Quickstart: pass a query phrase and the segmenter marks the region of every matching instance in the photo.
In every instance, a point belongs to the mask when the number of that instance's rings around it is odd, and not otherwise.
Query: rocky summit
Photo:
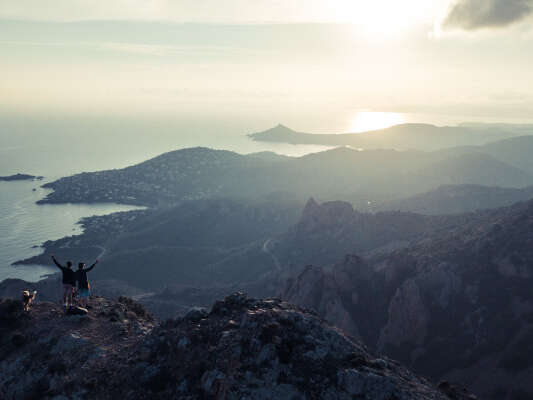
[[[50,399],[63,400],[69,399],[102,398],[99,391],[110,389],[105,382],[111,368],[123,368],[121,356],[152,331],[154,324],[153,318],[138,304],[122,296],[118,301],[109,301],[103,298],[92,299],[88,314],[65,311],[61,305],[48,302],[34,304],[28,313],[24,312],[20,301],[9,299],[0,299],[0,398],[8,400]]]
[[[142,306],[127,298],[111,301],[101,298],[93,299],[88,315],[68,315],[55,303],[36,303],[29,313],[23,312],[20,302],[13,300],[0,300],[0,398],[5,399],[268,399],[462,399],[473,398],[447,383],[437,387],[393,361],[371,355],[364,346],[329,326],[314,313],[277,299],[255,300],[237,292],[214,304],[211,310],[195,309],[182,318],[156,323]]]

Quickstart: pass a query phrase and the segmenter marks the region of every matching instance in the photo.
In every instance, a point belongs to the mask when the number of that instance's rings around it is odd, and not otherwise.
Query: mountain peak
[[[264,131],[248,134],[250,135],[246,135],[254,140],[280,141],[282,142],[287,140],[291,140],[292,136],[296,135],[297,136],[301,134],[284,125],[279,122],[277,125]]]
[[[291,133],[295,132],[294,130],[285,125],[281,123],[279,123],[275,126],[265,131],[266,132],[274,132],[287,133]]]
[[[303,213],[306,214],[311,213],[320,208],[320,206],[315,200],[313,197],[310,197],[306,203],[304,207],[304,209]]]
[[[445,400],[450,398],[429,383],[395,362],[372,356],[363,345],[330,327],[313,312],[302,309],[277,299],[255,300],[242,293],[235,293],[214,304],[210,312],[199,308],[190,312],[183,318],[169,320],[153,328],[134,301],[124,299],[118,303],[96,298],[88,316],[66,316],[58,304],[37,302],[28,314],[23,312],[20,302],[0,299],[0,341],[4,363],[0,364],[0,375],[4,377],[1,392],[7,397],[42,398],[52,394],[58,397],[82,397],[88,399],[110,399],[120,397],[131,399],[158,398],[243,398],[256,399],[279,398],[309,398],[309,393],[315,394],[317,398],[348,399],[359,397],[371,400],[388,398]],[[31,360],[22,368],[12,369],[21,360]]]
[[[348,218],[354,215],[354,211],[353,207],[350,203],[343,201],[330,201],[320,204],[315,201],[312,196],[307,202],[304,208],[300,222],[311,222],[309,223],[319,222],[328,224],[340,220]]]

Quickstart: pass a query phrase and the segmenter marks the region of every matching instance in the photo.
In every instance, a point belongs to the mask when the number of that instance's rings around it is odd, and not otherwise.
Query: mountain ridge
[[[478,145],[501,139],[518,136],[520,133],[489,126],[482,128],[477,128],[465,126],[438,126],[422,123],[404,123],[385,128],[356,133],[317,134],[298,132],[280,124],[265,131],[249,134],[249,138],[256,141],[279,142],[294,144],[307,144],[337,146],[342,145],[349,145],[354,147],[367,149],[386,148],[432,150],[460,145]]]
[[[527,172],[487,154],[479,153],[457,154],[428,153],[419,151],[377,150],[359,151],[344,147],[298,157],[284,157],[270,155],[242,155],[233,152],[199,148],[177,150],[123,169],[84,173],[62,178],[43,186],[54,190],[38,203],[79,203],[112,202],[160,208],[173,206],[184,201],[236,196],[255,199],[275,193],[288,193],[302,201],[312,196],[326,200],[348,200],[357,204],[386,201],[427,191],[444,184],[485,184],[518,187],[533,185],[533,172]]]
[[[62,396],[92,399],[111,399],[119,397],[132,400],[177,398],[190,399],[232,399],[247,398],[257,400],[278,399],[350,399],[356,396],[369,400],[399,399],[404,400],[417,399],[436,400],[476,398],[462,390],[452,389],[449,384],[442,384],[440,390],[424,379],[413,374],[392,360],[374,357],[359,343],[328,326],[311,312],[276,299],[256,300],[237,292],[214,304],[210,312],[203,310],[192,311],[183,318],[156,324],[140,305],[126,298],[120,298],[117,302],[96,298],[88,315],[66,316],[60,306],[50,303],[36,303],[29,313],[23,313],[20,302],[0,299],[0,348],[4,362],[0,363],[0,392],[8,398],[50,399]]]

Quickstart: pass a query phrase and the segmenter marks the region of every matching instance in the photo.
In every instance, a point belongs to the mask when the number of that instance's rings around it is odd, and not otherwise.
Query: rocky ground
[[[154,326],[154,320],[141,306],[123,297],[117,303],[101,298],[96,298],[91,301],[88,315],[66,315],[63,307],[57,304],[46,302],[34,304],[29,313],[23,312],[20,301],[8,299],[0,299],[0,383],[0,399],[34,399],[97,398],[91,394],[96,386],[102,386],[100,373],[116,363],[122,353],[133,346],[151,332]]]
[[[533,280],[533,200],[505,208],[464,215],[463,222],[453,229],[446,229],[404,248],[368,257],[349,255],[330,268],[309,265],[295,278],[289,281],[282,298],[294,304],[314,309],[323,317],[349,334],[359,338],[369,347],[400,361],[416,372],[435,380],[451,380],[459,382],[484,399],[503,400],[533,399],[533,298],[531,290]]]
[[[213,304],[211,311],[196,310],[179,319],[172,319],[159,324],[138,304],[124,297],[115,302],[100,298],[93,299],[87,316],[67,316],[58,304],[37,302],[28,314],[23,312],[19,301],[0,299],[0,398],[5,399],[342,399],[474,399],[446,382],[440,385],[440,389],[391,360],[372,356],[363,346],[327,325],[313,313],[276,299],[252,300],[239,292]]]

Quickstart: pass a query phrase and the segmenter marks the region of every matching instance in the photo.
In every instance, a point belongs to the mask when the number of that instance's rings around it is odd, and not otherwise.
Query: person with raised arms
[[[87,273],[91,271],[95,267],[99,260],[96,260],[89,268],[85,268],[85,262],[80,262],[78,265],[78,269],[76,272],[76,279],[78,290],[78,294],[80,301],[80,305],[86,308],[88,299],[91,293],[90,288],[90,282],[89,284]]]
[[[65,307],[71,306],[73,303],[73,299],[72,295],[74,286],[76,285],[76,281],[75,272],[72,268],[72,262],[67,260],[66,266],[61,265],[57,260],[54,255],[50,255],[54,263],[62,272],[63,296],[63,302]]]

